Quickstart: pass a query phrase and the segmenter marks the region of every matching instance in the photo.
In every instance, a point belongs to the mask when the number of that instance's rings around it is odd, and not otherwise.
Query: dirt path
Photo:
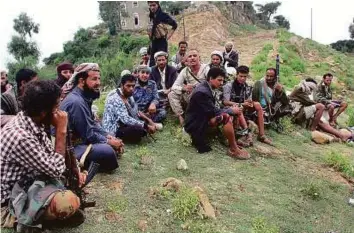
[[[230,22],[222,15],[218,9],[214,9],[213,12],[209,11],[201,12],[185,16],[185,25],[186,39],[189,44],[189,48],[197,48],[201,55],[202,61],[206,63],[210,62],[210,53],[214,50],[224,51],[224,44],[228,41],[233,41],[235,48],[240,54],[240,64],[249,66],[254,58],[266,43],[273,43],[276,35],[276,30],[269,31],[261,30],[255,33],[241,33],[245,35],[235,36],[231,35],[228,29]],[[178,46],[178,42],[184,39],[183,34],[183,24],[179,21],[179,26],[176,32],[169,42]]]

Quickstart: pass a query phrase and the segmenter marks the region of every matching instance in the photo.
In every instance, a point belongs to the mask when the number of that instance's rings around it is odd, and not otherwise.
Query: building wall
[[[145,29],[146,29],[149,21],[148,14],[149,14],[148,5],[146,1],[124,1],[120,4],[122,5],[122,9],[124,9],[124,4],[125,6],[125,12],[127,13],[121,13],[121,21],[122,29],[132,30]]]

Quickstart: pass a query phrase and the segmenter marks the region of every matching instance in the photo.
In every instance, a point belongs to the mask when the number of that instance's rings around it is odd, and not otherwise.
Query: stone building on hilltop
[[[146,1],[122,1],[121,4],[121,25],[123,30],[135,30],[146,29],[149,22],[149,10],[148,5]]]

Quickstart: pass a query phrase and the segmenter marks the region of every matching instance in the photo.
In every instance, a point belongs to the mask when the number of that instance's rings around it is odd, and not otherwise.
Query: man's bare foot
[[[264,135],[260,136],[258,136],[258,141],[259,141],[266,144],[271,145],[273,145],[272,140],[268,138]]]
[[[246,151],[241,149],[233,150],[229,149],[228,152],[228,154],[230,157],[242,160],[245,160],[250,159],[250,154]]]

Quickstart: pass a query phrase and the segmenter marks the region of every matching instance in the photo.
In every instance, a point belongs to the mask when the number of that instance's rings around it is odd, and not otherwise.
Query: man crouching
[[[66,167],[65,162],[66,158],[66,139],[68,118],[67,113],[59,110],[58,108],[61,91],[59,87],[52,81],[33,81],[28,84],[25,90],[23,98],[23,111],[19,112],[2,130],[1,145],[2,150],[0,159],[1,175],[1,227],[13,227],[16,220],[17,224],[17,232],[23,232],[26,227],[32,227],[39,228],[43,224],[44,220],[55,220],[64,221],[61,225],[66,225],[67,221],[75,219],[82,223],[84,219],[82,213],[78,211],[80,204],[79,198],[70,190],[66,190],[61,180]],[[53,125],[56,130],[56,137],[54,149],[50,139],[44,129],[49,125]],[[80,185],[84,184],[86,177],[84,173],[79,173],[80,181]]]
[[[229,147],[228,154],[232,157],[240,159],[249,159],[250,157],[247,151],[241,150],[236,143],[233,124],[231,115],[234,115],[237,110],[233,106],[223,111],[215,106],[215,96],[214,91],[218,89],[222,85],[226,75],[225,71],[219,68],[211,68],[207,75],[207,81],[204,81],[196,87],[193,91],[186,113],[185,129],[191,136],[193,145],[196,147],[199,153],[204,153],[211,150],[210,146],[206,143],[205,137],[208,127],[216,127],[219,125],[223,125],[224,134],[228,141]]]

